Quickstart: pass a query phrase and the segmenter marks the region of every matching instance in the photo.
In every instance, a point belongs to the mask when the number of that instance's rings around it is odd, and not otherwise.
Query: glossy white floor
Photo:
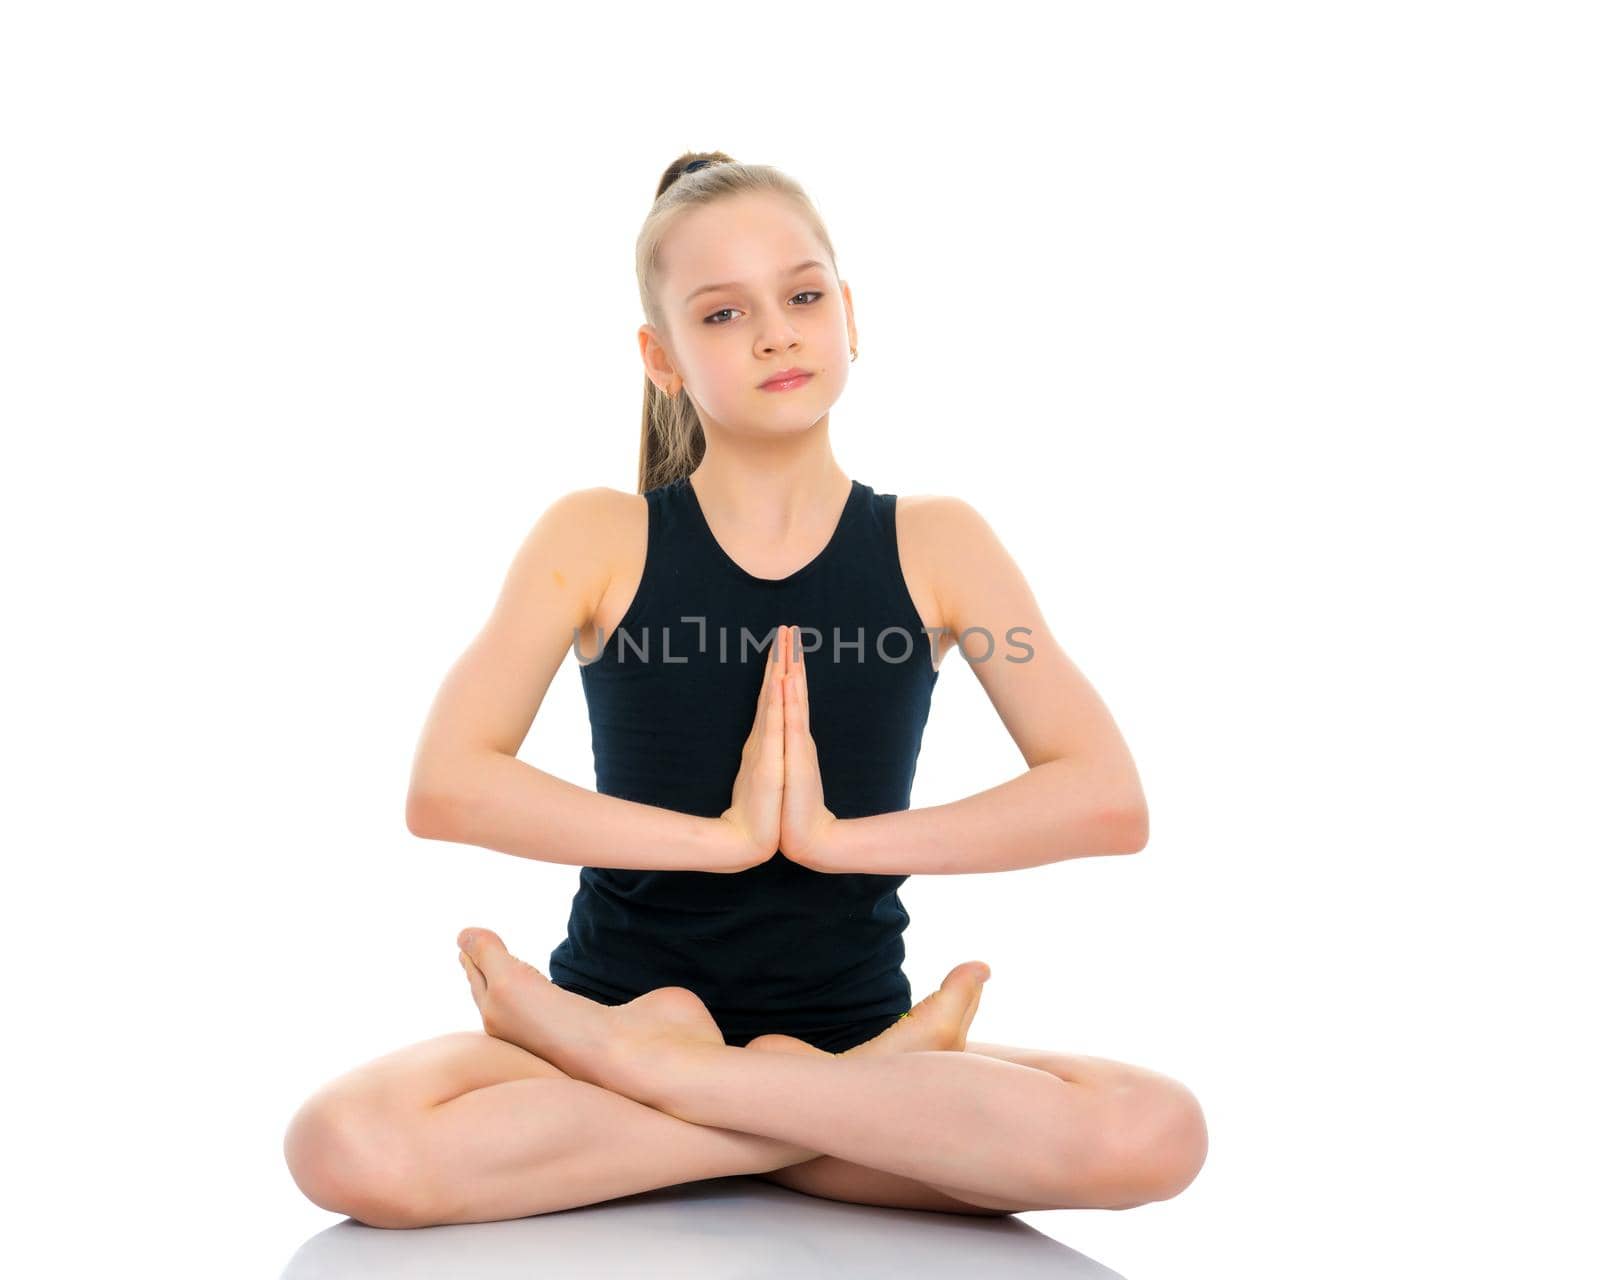
[[[1120,1275],[1034,1225],[1018,1219],[965,1217],[854,1206],[796,1194],[752,1178],[731,1178],[650,1192],[601,1205],[515,1221],[398,1232],[369,1229],[346,1219],[308,1239],[286,1264],[281,1280],[357,1280],[372,1276],[432,1275],[461,1280],[496,1280],[533,1274],[627,1280],[645,1276],[722,1280],[728,1278],[838,1277],[842,1280],[878,1280],[883,1277],[1004,1277],[1008,1280],[1109,1280]]]

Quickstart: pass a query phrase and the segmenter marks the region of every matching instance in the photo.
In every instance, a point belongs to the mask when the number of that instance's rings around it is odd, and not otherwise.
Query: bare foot
[[[989,967],[982,961],[969,961],[958,965],[950,971],[940,988],[926,997],[877,1036],[835,1056],[872,1056],[921,1050],[943,1050],[964,1051],[967,1033],[979,1005],[983,984],[990,975]],[[762,1051],[817,1054],[826,1052],[796,1037],[774,1034],[755,1037],[745,1047]]]
[[[529,1050],[571,1076],[645,1102],[651,1080],[666,1076],[665,1065],[706,1046],[726,1047],[721,1031],[701,999],[685,987],[658,988],[620,1006],[609,1006],[556,986],[536,968],[512,956],[494,931],[472,927],[458,935],[459,959],[468,978],[486,1033]]]

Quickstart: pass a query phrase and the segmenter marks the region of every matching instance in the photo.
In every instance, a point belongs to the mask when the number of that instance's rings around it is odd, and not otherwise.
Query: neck
[[[780,540],[791,534],[832,527],[850,491],[852,481],[833,456],[824,433],[814,437],[820,443],[804,449],[758,449],[721,447],[721,443],[708,439],[706,454],[690,479],[700,506],[725,527],[740,530],[753,540]]]

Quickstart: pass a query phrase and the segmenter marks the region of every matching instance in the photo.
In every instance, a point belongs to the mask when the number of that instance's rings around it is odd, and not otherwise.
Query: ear
[[[853,311],[853,301],[849,285],[846,281],[840,280],[840,287],[845,309],[849,344],[852,349],[857,348],[858,340]]]
[[[642,360],[648,377],[666,394],[674,395],[674,384],[681,385],[681,381],[662,336],[653,325],[646,324],[639,328],[638,337]]]

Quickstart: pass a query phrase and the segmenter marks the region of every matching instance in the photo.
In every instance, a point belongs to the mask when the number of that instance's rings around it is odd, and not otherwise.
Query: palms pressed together
[[[795,628],[781,625],[767,660],[754,722],[744,747],[729,806],[720,817],[734,829],[748,854],[738,869],[764,862],[780,849],[788,859],[804,865],[820,857],[838,819],[825,805],[817,749],[809,727],[809,705],[804,659]]]

